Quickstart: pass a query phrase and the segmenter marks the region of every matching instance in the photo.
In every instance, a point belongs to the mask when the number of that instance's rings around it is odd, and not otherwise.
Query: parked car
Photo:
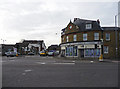
[[[54,56],[54,50],[53,52],[52,50],[48,52],[48,56]]]
[[[5,53],[7,57],[14,57],[19,55],[15,52],[7,52]]]
[[[33,52],[29,52],[28,55],[35,55],[35,53]]]
[[[47,55],[46,51],[40,51],[39,54],[41,56],[47,56]]]

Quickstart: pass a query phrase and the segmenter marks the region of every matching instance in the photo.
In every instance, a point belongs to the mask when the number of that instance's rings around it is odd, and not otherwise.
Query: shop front
[[[78,43],[74,43],[61,45],[61,51],[62,55],[64,55],[66,57],[73,57],[84,58],[91,57],[89,58],[96,57],[98,58],[101,54],[101,44],[99,44],[101,43],[97,44],[97,48],[95,47],[96,43],[94,43],[94,42],[90,44],[91,43],[85,43],[82,42]]]

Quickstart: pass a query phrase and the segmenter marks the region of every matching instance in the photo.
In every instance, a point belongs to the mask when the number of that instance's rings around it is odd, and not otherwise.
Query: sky
[[[70,20],[73,21],[73,19],[77,17],[78,18],[91,20],[95,20],[99,19],[101,23],[101,26],[114,26],[114,17],[118,12],[118,3],[117,3],[119,0],[74,0],[0,0],[0,44],[2,44],[4,40],[5,45],[6,44],[16,44],[14,43],[19,42],[23,39],[28,40],[44,40],[46,46],[49,46],[53,44],[60,44],[61,40],[61,29],[65,28],[70,21]]]

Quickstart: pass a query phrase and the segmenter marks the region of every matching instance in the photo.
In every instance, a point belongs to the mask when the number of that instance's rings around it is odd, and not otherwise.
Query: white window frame
[[[69,37],[67,35],[66,40],[66,42],[69,42]]]
[[[86,23],[86,29],[91,29],[92,28],[92,24],[90,23]]]
[[[109,47],[107,47],[109,46],[104,46],[104,53],[107,54],[109,53]],[[106,47],[106,51],[105,48],[105,47]]]
[[[73,35],[73,41],[77,41],[77,35]]]
[[[106,33],[105,37],[106,35],[106,41],[109,41],[110,40],[110,33]],[[108,35],[109,37],[107,37]],[[108,39],[107,40],[107,38],[108,38]]]
[[[84,33],[83,36],[83,41],[87,41],[87,33]]]
[[[94,33],[94,40],[99,40],[99,33]]]

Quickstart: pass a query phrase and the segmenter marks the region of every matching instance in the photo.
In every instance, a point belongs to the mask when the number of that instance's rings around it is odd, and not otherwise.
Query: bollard
[[[100,63],[102,60],[103,62],[103,55],[101,54],[99,58]]]

